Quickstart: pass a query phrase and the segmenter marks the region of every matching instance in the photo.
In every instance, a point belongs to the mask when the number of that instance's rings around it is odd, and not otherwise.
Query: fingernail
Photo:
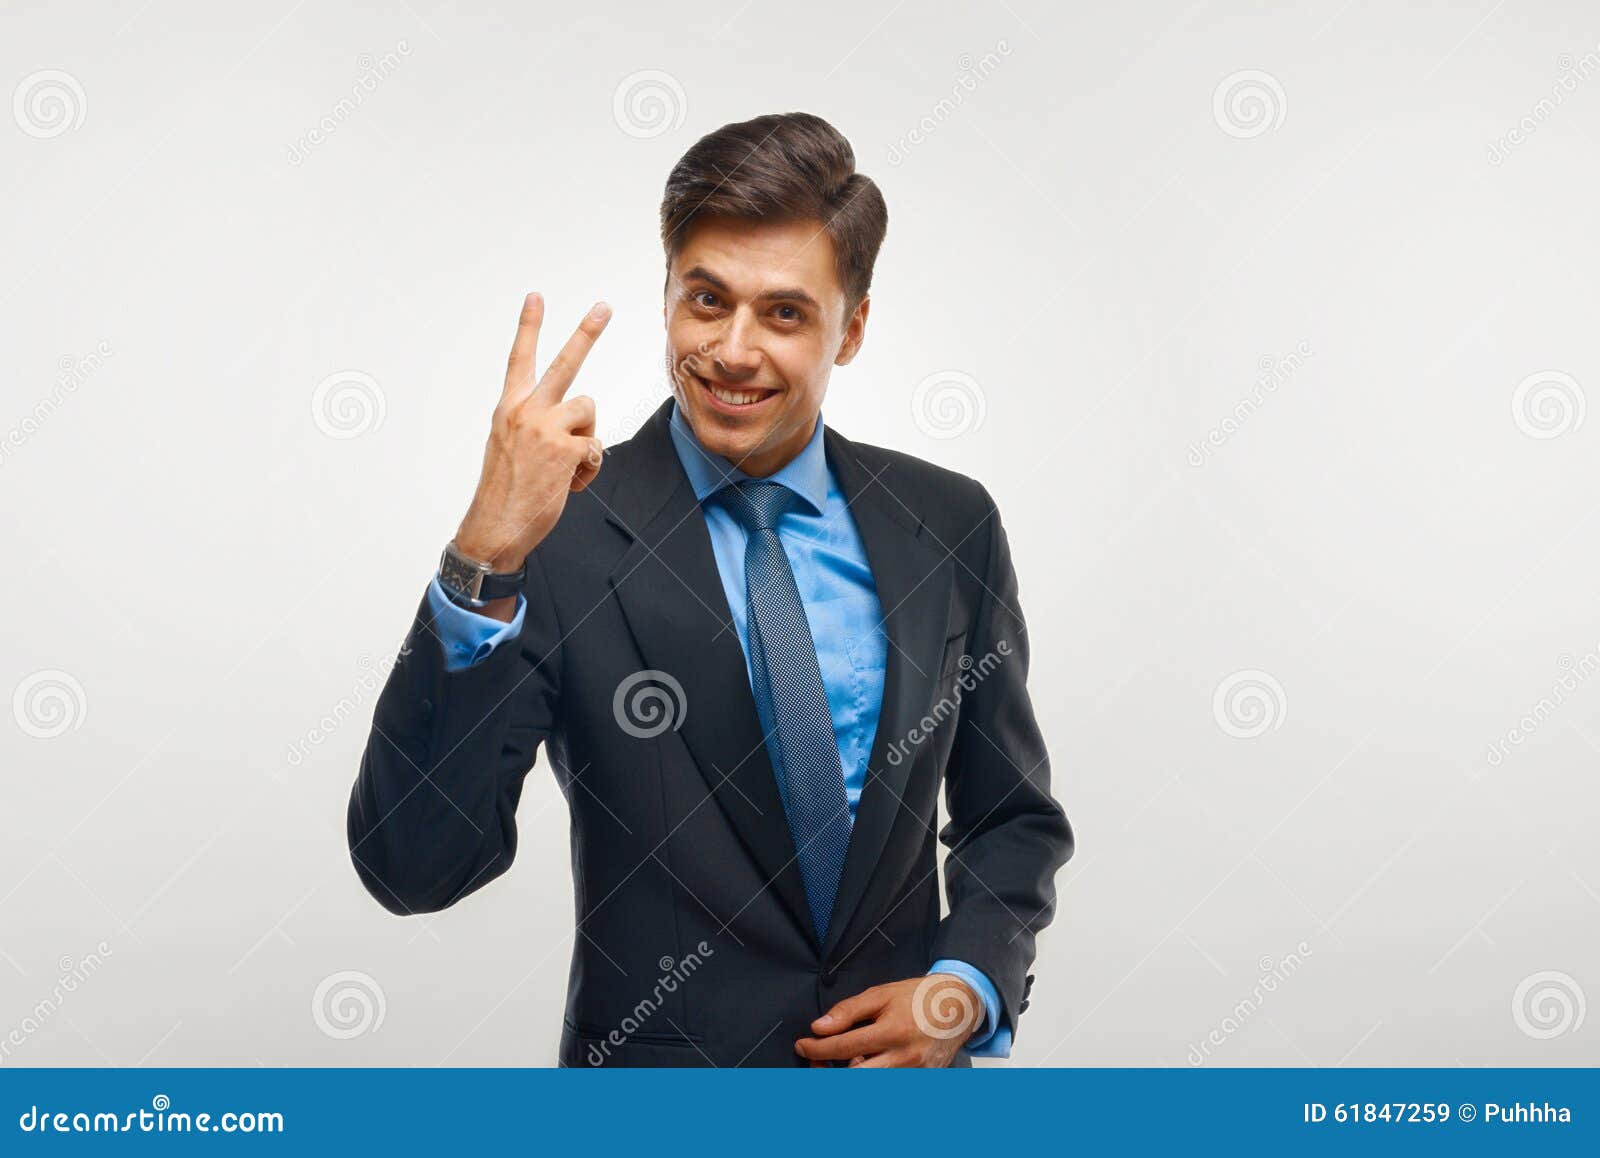
[[[606,303],[602,301],[596,303],[592,308],[589,314],[590,318],[597,321],[605,319],[610,314],[610,306]]]
[[[825,1015],[817,1019],[817,1024],[822,1025],[829,1025],[833,1024],[834,1018],[830,1015]]]

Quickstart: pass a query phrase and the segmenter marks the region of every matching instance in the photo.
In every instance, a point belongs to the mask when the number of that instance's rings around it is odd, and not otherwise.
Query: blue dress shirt
[[[796,457],[769,478],[792,489],[802,501],[783,516],[776,529],[790,563],[812,633],[840,754],[852,824],[867,775],[867,766],[880,711],[888,648],[881,607],[864,546],[825,453],[820,415],[811,439]],[[747,534],[722,504],[704,501],[724,486],[751,476],[702,448],[674,402],[669,433],[705,518],[732,621],[750,667],[744,558]],[[450,602],[435,576],[428,590],[429,600],[450,671],[471,666],[520,633],[526,603],[519,593],[514,619],[507,625]],[[934,962],[929,972],[953,974],[972,986],[984,1003],[986,1017],[964,1046],[974,1056],[1007,1057],[1011,1047],[1011,1027],[1002,1023],[998,992],[984,973],[964,961],[943,959]]]

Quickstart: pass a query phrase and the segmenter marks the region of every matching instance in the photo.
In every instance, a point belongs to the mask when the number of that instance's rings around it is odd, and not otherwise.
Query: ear
[[[841,366],[849,364],[854,358],[864,342],[866,324],[870,309],[870,294],[862,298],[846,324],[844,338],[834,364]]]

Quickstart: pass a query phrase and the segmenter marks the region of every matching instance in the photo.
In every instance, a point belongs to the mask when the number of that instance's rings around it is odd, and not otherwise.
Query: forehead
[[[774,286],[792,286],[805,289],[821,302],[843,297],[832,239],[822,222],[811,220],[783,221],[750,221],[712,216],[692,223],[671,266],[677,276],[698,266],[717,277],[740,296],[754,296]]]

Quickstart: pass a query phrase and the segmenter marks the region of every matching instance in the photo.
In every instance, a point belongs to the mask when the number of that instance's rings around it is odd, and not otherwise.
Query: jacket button
[[[420,703],[419,707],[421,717],[425,719],[431,718],[433,711],[433,704],[431,699],[424,698]]]
[[[834,969],[830,968],[823,972],[820,979],[823,986],[831,988],[836,983],[836,973]]]

